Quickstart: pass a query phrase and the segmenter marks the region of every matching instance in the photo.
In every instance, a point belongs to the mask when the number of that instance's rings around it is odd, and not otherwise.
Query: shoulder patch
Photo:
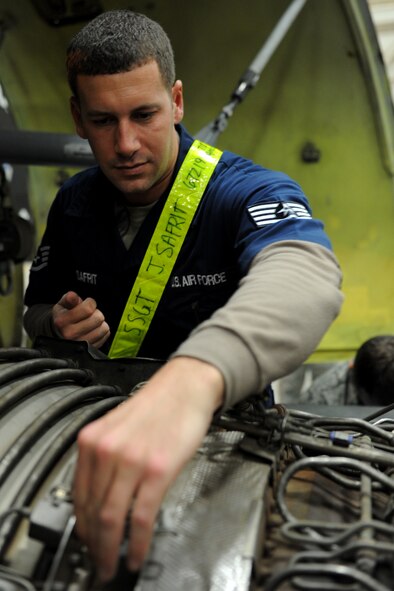
[[[288,218],[311,218],[310,214],[304,205],[294,202],[272,202],[270,203],[264,203],[252,205],[247,208],[249,213],[257,226],[262,226],[276,223]]]
[[[38,271],[48,266],[48,262],[50,250],[50,246],[40,246],[36,255],[33,260],[32,265],[30,270],[33,271]]]

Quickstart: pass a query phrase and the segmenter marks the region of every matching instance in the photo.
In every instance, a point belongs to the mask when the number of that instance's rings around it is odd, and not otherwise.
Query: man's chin
[[[108,179],[124,196],[129,202],[133,202],[137,205],[142,204],[140,205],[151,203],[157,200],[165,189],[168,183],[166,182],[168,177],[163,178],[148,174],[140,175],[115,174],[113,170],[108,171],[108,175],[104,169],[103,171]],[[137,198],[137,201],[133,198]]]
[[[123,194],[126,196],[130,196],[143,193],[149,190],[152,184],[148,182],[147,179],[137,178],[130,180],[131,179],[120,181],[119,179],[109,178],[110,182]]]

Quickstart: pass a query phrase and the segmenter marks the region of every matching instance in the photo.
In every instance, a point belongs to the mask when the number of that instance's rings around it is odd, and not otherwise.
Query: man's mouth
[[[120,171],[128,172],[136,174],[140,172],[142,172],[143,168],[146,166],[147,162],[137,162],[139,163],[127,164],[117,164],[113,167],[117,170]]]

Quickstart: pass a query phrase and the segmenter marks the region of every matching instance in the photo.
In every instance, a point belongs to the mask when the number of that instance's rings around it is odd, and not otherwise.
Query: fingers
[[[97,565],[99,577],[103,581],[108,581],[115,575],[118,561],[119,550],[124,534],[124,525],[144,469],[141,451],[134,447],[125,452],[128,437],[115,424],[112,430],[113,416],[110,412],[105,418],[88,426],[79,434],[78,443],[80,449],[74,484],[74,504],[77,521],[77,532],[87,545]],[[149,520],[153,528],[152,519]]]
[[[53,323],[56,330],[64,339],[75,340],[84,340],[97,347],[101,347],[110,335],[110,329],[102,313],[97,307],[95,300],[91,298],[87,298],[83,300],[74,292],[67,292],[53,308]]]
[[[59,300],[59,305],[60,305],[65,308],[70,310],[75,307],[80,303],[82,302],[82,299],[74,292],[70,291],[63,295],[60,301]]]
[[[98,326],[98,324],[103,321],[104,317],[101,312],[97,308],[97,304],[95,300],[91,298],[87,298],[83,300],[73,292],[67,292],[54,307],[57,324],[61,328],[65,327],[69,324],[77,324],[89,319],[94,315]]]
[[[167,479],[163,479],[161,474],[159,473],[146,478],[140,487],[134,503],[131,519],[127,560],[127,566],[132,571],[136,571],[140,570],[148,552],[152,539],[155,521],[168,485]]]
[[[127,515],[133,506],[131,517],[131,539],[134,543],[136,529],[135,522],[135,507],[140,496],[139,486],[144,473],[141,462],[134,463],[133,459],[119,458],[118,465],[106,494],[96,512],[92,514],[91,531],[95,531],[94,537],[91,541],[94,547],[93,553],[98,569],[100,581],[109,581],[116,573],[119,554],[119,549],[125,534],[125,526]],[[149,546],[149,537],[146,545],[142,548],[138,547],[138,551],[142,551],[141,560],[136,560],[133,554],[132,570],[139,570]],[[151,530],[154,523],[154,516],[147,513],[143,524]]]
[[[87,331],[81,337],[75,340],[83,340],[81,339],[88,341],[92,345],[99,348],[106,342],[110,335],[110,328],[107,322],[103,321],[96,329]],[[80,329],[83,331],[83,328]]]
[[[168,478],[162,478],[162,473],[153,468],[149,477],[149,467],[144,467],[140,461],[136,462],[132,459],[127,460],[120,458],[116,471],[111,470],[111,466],[104,462],[100,465],[96,465],[92,475],[92,483],[95,481],[83,508],[80,504],[76,513],[78,521],[83,513],[84,526],[78,527],[77,531],[81,536],[81,528],[85,535],[84,539],[97,565],[99,578],[102,582],[109,581],[116,573],[119,555],[119,549],[125,533],[124,529],[127,516],[132,506],[130,525],[130,535],[127,560],[128,567],[132,572],[140,569],[148,552],[153,532],[155,520],[163,497],[168,484]],[[107,478],[103,479],[93,477],[101,470],[107,469]]]
[[[75,477],[74,500],[77,523],[77,531],[87,544],[96,564],[102,582],[108,581],[115,573],[127,515],[131,507],[130,534],[127,562],[130,570],[139,570],[147,554],[153,533],[155,520],[166,491],[198,447],[208,429],[213,413],[220,403],[223,395],[223,378],[217,369],[203,362],[186,358],[169,360],[138,393],[100,419],[84,428],[78,437],[79,455]]]
[[[126,518],[132,505],[128,565],[133,570],[139,570],[148,551],[155,520],[162,499],[174,472],[173,468],[174,460],[173,454],[163,453],[157,443],[151,448],[151,438],[146,439],[147,423],[151,418],[152,412],[146,411],[139,412],[139,404],[134,411],[134,400],[130,400],[81,430],[78,438],[79,454],[74,481],[74,505],[77,522],[77,532],[88,547],[97,566],[100,579],[104,582],[109,580],[115,575],[119,556],[119,549],[124,536]]]
[[[118,560],[119,547],[124,533],[124,523],[131,503],[132,493],[135,487],[135,473],[126,465],[122,464],[118,457],[125,443],[115,430],[109,436],[103,433],[102,423],[95,422],[81,431],[78,441],[80,450],[79,459],[74,482],[74,503],[77,520],[77,532],[87,545],[98,567],[99,575],[102,580],[109,580],[115,574]]]

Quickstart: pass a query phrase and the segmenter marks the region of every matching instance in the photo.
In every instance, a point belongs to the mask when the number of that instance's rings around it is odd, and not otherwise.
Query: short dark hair
[[[357,387],[362,389],[367,393],[370,404],[381,404],[386,405],[394,402],[394,335],[379,335],[364,342],[358,350],[355,357],[353,370],[354,374],[354,380]]]
[[[124,72],[152,61],[156,61],[165,86],[170,90],[175,81],[175,68],[174,55],[170,40],[161,25],[142,14],[125,9],[104,12],[85,25],[71,40],[68,46],[66,64],[68,81],[73,94],[77,97],[77,74],[90,75],[114,74]]]

